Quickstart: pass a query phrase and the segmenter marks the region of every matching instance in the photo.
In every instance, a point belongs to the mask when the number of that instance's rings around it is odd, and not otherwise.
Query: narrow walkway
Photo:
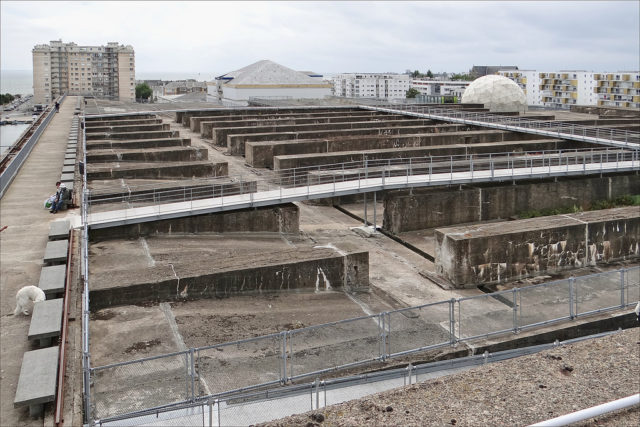
[[[68,214],[73,215],[72,210],[53,215],[43,207],[44,200],[55,192],[55,183],[60,177],[70,128],[77,99],[73,97],[67,97],[61,106],[60,111],[52,120],[36,145],[20,171],[0,201],[0,228],[7,226],[0,234],[0,368],[0,425],[36,425],[29,417],[27,408],[14,409],[13,405],[23,354],[30,349],[27,339],[30,317],[21,315],[13,316],[16,292],[25,285],[38,285],[51,220],[61,219]]]

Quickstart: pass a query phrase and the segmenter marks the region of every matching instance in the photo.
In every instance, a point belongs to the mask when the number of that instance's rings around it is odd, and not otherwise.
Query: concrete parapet
[[[167,162],[152,164],[148,162],[135,164],[89,164],[87,168],[87,179],[91,180],[98,179],[135,179],[148,178],[155,179],[204,177],[223,176],[228,175],[228,165],[226,162],[220,163],[213,163],[209,161],[192,161],[190,162]]]
[[[104,140],[142,140],[147,139],[170,138],[175,138],[179,137],[179,133],[176,131],[162,130],[164,131],[151,131],[129,132],[119,132],[97,133],[87,133],[86,136],[87,141]]]
[[[385,193],[383,227],[396,234],[405,232],[479,221],[506,219],[525,211],[576,207],[586,209],[594,202],[600,200],[613,199],[622,195],[640,194],[640,181],[635,174],[622,174],[602,177],[569,177],[552,180],[503,184],[493,184],[466,186],[462,189],[445,187],[394,191]]]
[[[158,118],[150,118],[148,119],[142,119],[120,120],[111,120],[91,121],[84,123],[87,131],[96,127],[115,126],[139,125],[150,124],[158,124],[163,123],[162,119]]]
[[[400,158],[408,159],[435,156],[447,156],[459,154],[465,154],[511,152],[518,152],[526,150],[536,150],[555,149],[568,146],[558,140],[510,141],[491,141],[497,135],[487,135],[488,141],[452,144],[445,143],[441,145],[431,146],[362,150],[356,151],[345,151],[326,153],[322,157],[311,154],[306,154],[275,156],[273,164],[274,170],[316,166],[324,164],[335,164],[347,162],[361,162],[365,160],[378,160]]]
[[[117,305],[127,305],[151,302],[186,300],[193,300],[207,298],[223,298],[235,295],[275,293],[290,291],[321,291],[333,289],[358,290],[363,291],[369,288],[368,265],[368,252],[359,252],[350,254],[319,257],[314,259],[230,270],[195,276],[190,276],[148,283],[104,287],[90,290],[91,311]]]
[[[115,150],[128,149],[135,149],[139,148],[142,149],[166,147],[170,147],[191,146],[191,138],[159,138],[157,139],[143,139],[124,141],[87,141],[87,151],[96,150],[111,149]]]
[[[554,273],[579,267],[640,258],[640,212],[636,206],[604,210],[536,218],[506,222],[486,223],[479,225],[454,227],[435,230],[436,245],[435,250],[436,272],[457,287],[466,287],[515,280],[533,275]]]
[[[111,133],[132,132],[155,131],[162,131],[160,130],[168,131],[170,128],[169,124],[157,123],[144,123],[142,124],[137,124],[115,125],[108,124],[101,126],[95,126],[87,127],[87,138],[91,135],[97,133],[104,133],[108,134]]]
[[[98,115],[89,115],[85,116],[85,122],[104,121],[134,120],[145,119],[153,119],[157,118],[157,115],[153,113],[140,113],[138,114],[120,114]]]
[[[267,232],[272,232],[290,234],[297,234],[299,230],[299,208],[293,204],[286,204],[273,207],[266,207],[192,216],[188,217],[126,225],[104,229],[90,230],[90,240],[97,241],[125,238],[132,239],[144,236],[198,233]]]
[[[112,150],[93,150],[87,153],[87,163],[111,162],[124,161],[150,162],[165,161],[194,161],[208,158],[208,151],[206,148],[186,147],[166,147],[162,148],[132,149]]]
[[[316,107],[312,108],[306,107],[275,108],[271,107],[261,108],[226,108],[199,110],[188,110],[176,112],[176,122],[189,127],[191,117],[208,116],[224,116],[235,115],[239,116],[244,115],[265,116],[309,112],[324,112],[347,111],[362,111],[359,107],[347,106],[345,107]]]
[[[214,145],[221,146],[227,145],[227,135],[241,135],[259,133],[292,132],[321,131],[329,131],[345,129],[370,129],[375,130],[374,133],[378,133],[378,129],[385,129],[398,127],[421,126],[425,126],[434,124],[433,120],[425,119],[409,119],[405,120],[378,120],[372,121],[307,124],[281,125],[248,126],[244,127],[217,127],[217,122],[201,122],[201,133],[204,138],[212,138]],[[244,154],[244,147],[237,147],[238,153],[229,147],[230,154]]]
[[[249,115],[207,116],[189,117],[189,126],[192,131],[200,133],[201,128],[200,123],[204,121],[218,122],[231,122],[265,120],[306,120],[340,118],[351,117],[364,117],[373,118],[378,117],[382,118],[389,117],[407,117],[405,116],[395,116],[385,113],[374,111],[361,110],[355,111],[348,111],[338,110],[340,111],[316,112],[307,112],[283,114],[257,115]]]

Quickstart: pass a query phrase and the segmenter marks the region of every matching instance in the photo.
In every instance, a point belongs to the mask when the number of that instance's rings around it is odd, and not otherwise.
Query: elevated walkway
[[[452,123],[460,123],[464,124],[538,135],[543,135],[550,138],[559,138],[638,150],[640,146],[640,132],[588,126],[552,121],[528,119],[515,116],[504,116],[492,114],[467,112],[451,109],[409,105],[398,105],[379,107],[361,105],[360,108],[370,110],[384,112],[391,114],[403,114],[420,118],[440,120]]]
[[[233,210],[274,205],[305,200],[319,199],[385,190],[427,186],[456,185],[477,182],[509,181],[562,176],[598,174],[640,170],[639,151],[621,151],[616,155],[587,152],[571,156],[561,152],[544,156],[498,157],[479,159],[472,156],[459,160],[453,155],[450,161],[428,162],[418,165],[414,164],[401,175],[397,176],[397,165],[390,162],[388,166],[369,170],[366,166],[354,174],[340,177],[338,173],[314,184],[306,185],[308,171],[293,171],[295,181],[290,185],[282,185],[291,182],[282,178],[276,183],[260,182],[257,191],[203,199],[191,199],[167,203],[99,212],[89,212],[87,221],[90,228],[96,229]],[[81,226],[78,217],[73,227]]]

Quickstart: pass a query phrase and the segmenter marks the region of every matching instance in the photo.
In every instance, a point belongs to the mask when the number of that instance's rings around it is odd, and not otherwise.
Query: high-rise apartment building
[[[595,81],[594,93],[597,97],[597,106],[604,106],[634,108],[640,108],[640,73],[636,72],[618,72],[614,73],[595,73],[593,77]]]
[[[499,70],[496,74],[506,77],[514,81],[522,89],[526,96],[527,105],[542,105],[542,99],[540,93],[540,72],[533,70]]]
[[[387,99],[393,99],[406,98],[406,92],[410,89],[411,76],[404,74],[353,73],[336,74],[332,79],[334,86],[334,96],[343,97]]]
[[[110,42],[105,46],[79,46],[74,43],[64,43],[60,40],[50,42],[50,44],[36,45],[33,49],[33,79],[34,103],[51,103],[53,99],[65,93],[69,95],[95,96],[101,98],[125,101],[135,101],[135,56],[133,47],[121,45],[115,42]]]

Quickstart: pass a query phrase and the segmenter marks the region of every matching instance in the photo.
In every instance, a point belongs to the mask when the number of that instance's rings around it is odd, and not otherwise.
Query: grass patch
[[[587,211],[607,209],[628,206],[640,206],[640,195],[623,195],[611,200],[601,200],[593,202],[587,209],[582,209],[581,207],[574,205],[570,207],[548,208],[537,210],[529,210],[517,213],[517,217],[520,219],[524,219],[537,217],[576,213]]]

